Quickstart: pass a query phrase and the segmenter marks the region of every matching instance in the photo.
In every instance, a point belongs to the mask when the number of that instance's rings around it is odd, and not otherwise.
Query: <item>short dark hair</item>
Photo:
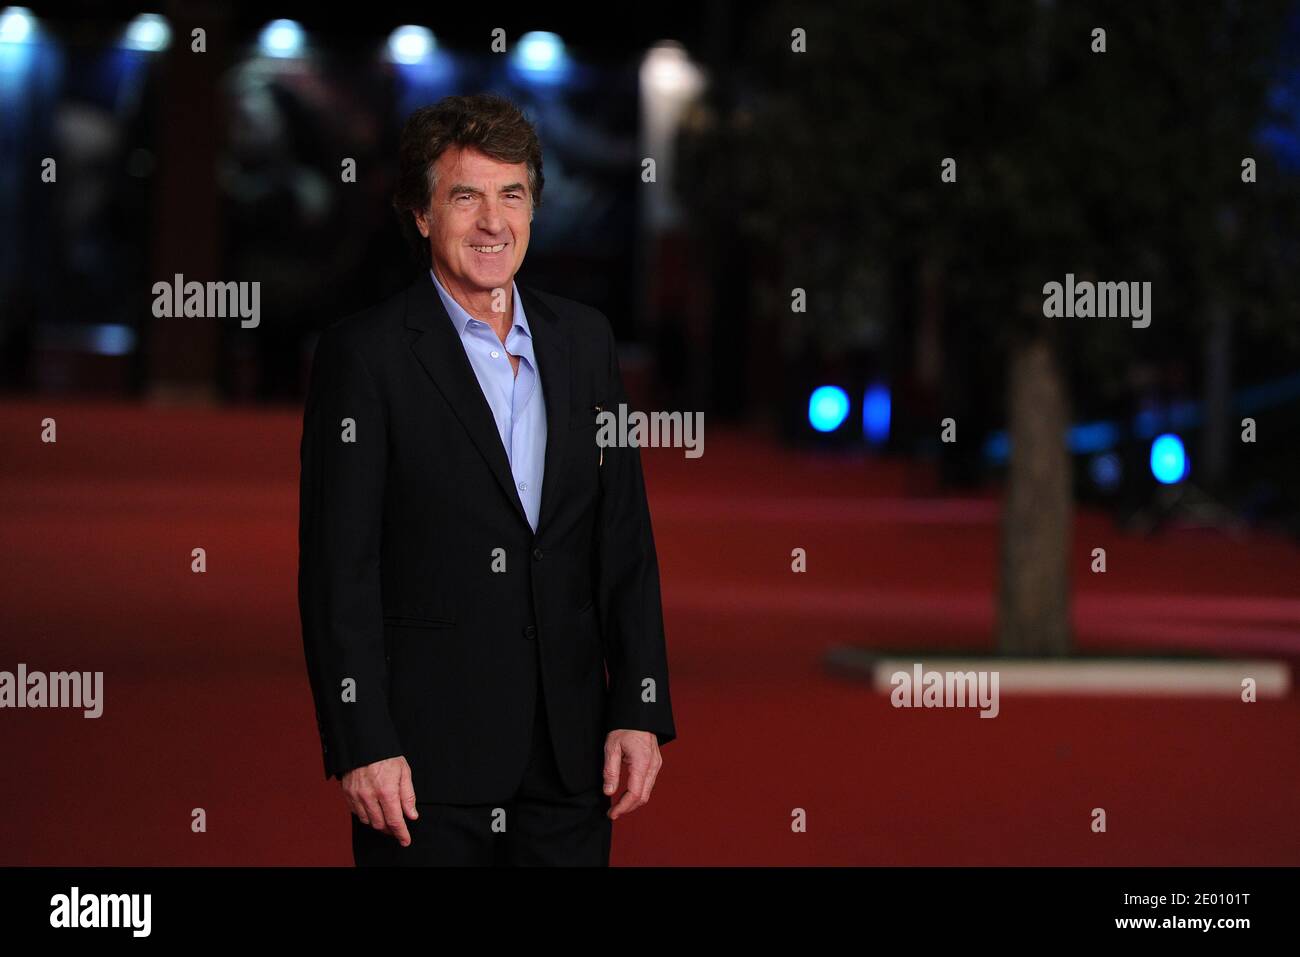
[[[446,97],[433,104],[416,109],[405,121],[400,141],[398,174],[392,201],[403,234],[414,258],[427,269],[431,262],[430,241],[422,236],[414,220],[415,212],[428,210],[436,186],[434,165],[443,152],[451,147],[473,148],[503,163],[526,163],[533,210],[540,206],[544,181],[541,146],[533,126],[513,102],[497,94],[482,93]]]

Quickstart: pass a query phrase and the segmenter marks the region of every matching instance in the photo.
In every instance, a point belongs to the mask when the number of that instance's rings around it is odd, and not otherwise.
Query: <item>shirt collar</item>
[[[438,280],[431,268],[429,273],[443,302],[454,328],[462,335],[473,317],[449,294]],[[523,307],[521,298],[517,284],[512,280],[512,297],[513,305],[512,328],[516,327],[520,329],[521,333],[531,338],[531,334]]]

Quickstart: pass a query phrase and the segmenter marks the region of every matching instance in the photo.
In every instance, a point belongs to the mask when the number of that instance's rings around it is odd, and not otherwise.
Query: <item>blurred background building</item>
[[[888,705],[828,680],[819,667],[828,645],[981,653],[1264,656],[1300,661],[1300,2],[1165,4],[1066,0],[656,3],[614,8],[447,9],[432,3],[71,2],[0,7],[0,546],[14,561],[0,587],[8,661],[54,651],[81,662],[122,656],[148,689],[121,738],[158,746],[163,731],[226,740],[232,686],[250,695],[245,734],[301,718],[300,782],[317,771],[292,600],[299,416],[317,334],[325,325],[394,294],[416,276],[389,204],[402,122],[413,109],[453,93],[497,91],[522,106],[542,137],[546,186],[520,279],[601,309],[613,322],[631,398],[640,408],[705,412],[708,454],[695,462],[668,448],[644,451],[683,711],[683,780],[713,779],[775,797],[741,841],[725,847],[686,801],[669,814],[679,844],[643,839],[633,859],[772,860],[769,822],[812,794],[842,812],[828,829],[774,856],[800,862],[1297,863],[1295,693],[1243,717],[1238,700],[1085,704],[1064,694],[1006,709],[989,730],[898,722]],[[1042,285],[1065,278],[1153,284],[1153,320],[1044,318]],[[152,285],[174,278],[261,283],[260,320],[153,317]],[[1143,827],[1103,852],[1043,812],[1081,781],[1100,781]],[[143,803],[125,793],[120,806],[101,802],[96,863],[190,859],[168,836],[113,848],[115,815]],[[56,815],[12,854],[25,863],[87,860]],[[205,851],[221,862],[276,858],[279,816],[270,814],[267,841]],[[44,726],[31,725],[19,757],[53,783]],[[197,541],[227,552],[200,586],[185,557]],[[719,769],[736,741],[785,743]],[[1192,736],[1205,761],[1143,748]],[[261,750],[232,751],[229,760],[265,760],[261,781],[281,771]],[[241,610],[258,602],[275,613],[261,632]],[[43,417],[59,419],[60,445],[37,442]],[[326,857],[305,824],[297,858]],[[791,574],[793,548],[808,549],[808,575]],[[1093,548],[1107,549],[1111,571],[1095,573]],[[990,830],[955,832],[988,816]]]

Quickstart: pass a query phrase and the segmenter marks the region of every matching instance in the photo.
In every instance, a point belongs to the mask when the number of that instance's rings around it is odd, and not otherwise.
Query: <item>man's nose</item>
[[[496,233],[503,224],[503,218],[501,206],[499,200],[491,198],[484,198],[480,204],[480,213],[477,225],[486,232]]]

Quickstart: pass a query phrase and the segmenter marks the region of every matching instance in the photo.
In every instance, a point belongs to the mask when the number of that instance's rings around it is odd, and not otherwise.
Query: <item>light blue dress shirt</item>
[[[544,399],[530,331],[518,288],[512,280],[513,318],[504,346],[488,324],[472,317],[446,291],[431,269],[430,274],[465,350],[493,416],[509,462],[518,494],[533,532],[537,532],[543,478],[547,428]],[[508,355],[519,357],[518,375],[514,374]]]

